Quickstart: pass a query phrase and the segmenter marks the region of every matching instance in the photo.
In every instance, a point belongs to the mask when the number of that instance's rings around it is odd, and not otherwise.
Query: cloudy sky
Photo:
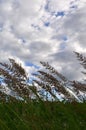
[[[86,54],[86,0],[0,0],[0,61],[6,61],[10,57],[16,59],[17,61],[22,63],[25,68],[26,68],[30,76],[30,73],[38,69],[39,63],[39,61],[47,61],[56,68],[59,72],[63,73],[66,77],[72,80],[73,79],[81,79],[82,75],[79,74],[82,69],[77,61],[73,52],[74,51],[75,51]]]

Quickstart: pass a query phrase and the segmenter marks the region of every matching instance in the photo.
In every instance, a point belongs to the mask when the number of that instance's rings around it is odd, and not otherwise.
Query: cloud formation
[[[22,62],[24,67],[26,67],[26,68],[30,76],[30,73],[38,69],[34,66],[26,66],[26,62],[35,64],[39,66],[39,61],[47,61],[56,68],[62,73],[67,76],[70,80],[75,79],[81,79],[80,71],[82,70],[82,69],[76,60],[75,55],[74,57],[73,51],[77,51],[81,53],[86,53],[86,22],[86,4],[85,0],[59,0],[61,1],[53,0],[21,0],[0,0],[0,53],[0,60],[6,61],[9,57],[11,57],[17,59],[17,60]]]

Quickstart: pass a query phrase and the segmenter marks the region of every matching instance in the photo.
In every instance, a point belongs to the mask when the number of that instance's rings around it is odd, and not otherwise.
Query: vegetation
[[[33,102],[26,103],[22,102],[0,103],[0,130],[86,130],[86,103],[79,103],[75,102],[69,103],[65,103],[65,104],[61,102],[37,102],[33,101]]]
[[[29,85],[29,79],[26,72],[23,67],[19,64],[13,59],[9,59],[9,63],[0,63],[0,81],[2,80],[1,84],[0,85],[0,130],[52,130],[85,130],[86,128],[86,95],[85,97],[86,91],[86,86],[85,79],[83,83],[82,83],[78,81],[70,81],[56,70],[48,63],[44,62],[40,62],[41,64],[44,68],[43,70],[38,70],[38,72],[34,73],[33,76],[35,76],[35,80],[33,80],[32,85]],[[83,55],[76,52],[75,53],[77,57],[84,69],[86,69],[86,59]],[[81,72],[85,75],[86,75],[86,72]],[[80,92],[84,93],[82,94],[84,95],[80,95]],[[60,95],[60,100],[59,98]]]
[[[45,69],[43,70],[38,70],[38,72],[37,72],[32,75],[36,77],[31,86],[28,83],[28,79],[29,79],[24,69],[20,64],[16,63],[17,62],[13,59],[9,59],[9,63],[0,63],[0,75],[4,82],[6,86],[5,89],[7,86],[12,94],[8,95],[5,92],[2,88],[1,95],[5,94],[4,95],[4,97],[6,96],[5,100],[6,99],[8,98],[10,101],[10,99],[15,98],[19,100],[20,99],[27,102],[33,99],[33,98],[36,100],[44,100],[48,101],[50,95],[50,99],[54,101],[59,101],[57,94],[59,95],[61,100],[70,101],[68,102],[75,101],[82,102],[86,99],[85,95],[86,91],[86,83],[81,83],[77,81],[69,81],[66,77],[61,74],[50,65],[49,64],[49,63],[44,62],[40,62],[41,64]],[[77,57],[84,69],[86,69],[86,57],[83,56],[83,55],[76,52],[73,53],[75,53]],[[86,72],[81,72],[85,75],[86,75]],[[3,88],[3,86],[1,83],[0,87]],[[84,94],[80,95],[80,93],[81,92]],[[35,82],[38,85],[34,85]],[[3,99],[3,97],[3,96],[0,97]]]

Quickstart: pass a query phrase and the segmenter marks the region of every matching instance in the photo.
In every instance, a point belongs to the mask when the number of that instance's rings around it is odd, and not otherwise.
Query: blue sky
[[[40,66],[39,62],[42,61],[47,61],[53,66],[60,72],[62,73],[70,79],[81,79],[82,75],[81,76],[80,72],[82,69],[76,59],[73,53],[73,51],[78,51],[78,52],[86,54],[86,4],[86,0],[34,0],[0,0],[0,44],[1,42],[0,49],[0,61],[6,61],[10,57],[16,59],[17,61],[22,63],[23,67],[25,67],[29,75],[30,76],[32,72],[37,71],[38,67],[36,66]]]

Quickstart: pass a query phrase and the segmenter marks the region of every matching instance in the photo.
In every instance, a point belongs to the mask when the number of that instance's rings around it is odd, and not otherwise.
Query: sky
[[[28,73],[30,77],[32,73],[38,69],[40,65],[39,61],[45,61],[49,62],[49,64],[56,68],[56,69],[70,80],[82,80],[80,79],[85,77],[81,74],[82,68],[77,60],[73,51],[76,51],[80,53],[86,54],[86,4],[86,0],[0,0],[0,61],[7,61],[9,57],[10,58],[14,58],[18,63],[21,63]]]

